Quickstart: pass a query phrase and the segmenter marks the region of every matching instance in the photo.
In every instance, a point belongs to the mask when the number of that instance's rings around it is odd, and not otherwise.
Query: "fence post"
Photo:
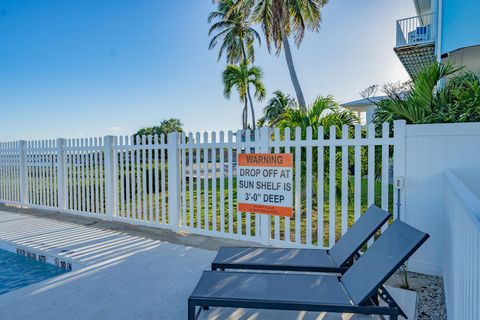
[[[58,208],[61,212],[67,209],[67,184],[68,186],[67,177],[67,168],[65,146],[66,148],[66,139],[58,138],[56,142],[57,148],[57,165],[58,187]]]
[[[260,214],[260,239],[261,243],[265,245],[269,245],[271,236],[270,225],[271,227],[271,215],[264,214]],[[257,152],[264,153],[271,153],[270,146],[271,132],[269,127],[262,127],[256,130],[260,130],[260,140],[258,145]]]
[[[171,227],[173,231],[177,232],[179,228],[181,210],[180,197],[181,188],[180,183],[180,151],[178,147],[179,139],[179,133],[175,132],[167,134],[167,154],[168,174],[167,178],[168,188],[168,216]]]
[[[20,179],[19,183],[20,191],[20,200],[21,206],[26,207],[28,204],[28,189],[27,156],[26,151],[27,141],[21,140],[19,143],[19,177]]]
[[[105,185],[105,199],[106,219],[110,220],[114,220],[117,215],[117,200],[118,196],[117,191],[117,165],[116,152],[114,151],[114,147],[117,142],[117,137],[113,136],[104,136],[104,163]]]
[[[394,170],[394,217],[403,221],[406,219],[405,212],[405,183],[406,149],[406,120],[395,120],[394,123]]]

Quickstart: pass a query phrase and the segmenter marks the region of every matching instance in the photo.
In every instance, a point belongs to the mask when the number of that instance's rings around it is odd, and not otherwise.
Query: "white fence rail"
[[[445,191],[447,222],[447,229],[445,233],[444,272],[444,277],[448,318],[453,319],[480,319],[480,238],[480,199],[476,196],[452,173],[447,171],[445,175],[447,182]]]
[[[255,131],[184,134],[171,133],[167,136],[119,137],[68,139],[6,143],[0,144],[0,201],[27,207],[50,209],[65,212],[189,232],[258,242],[272,245],[298,247],[331,247],[371,203],[393,211],[392,162],[394,146],[402,146],[402,137],[393,136],[387,123],[381,128],[370,127],[313,128],[286,130],[263,128]],[[238,211],[236,195],[236,163],[237,153],[294,153],[294,214],[293,218],[275,217]],[[395,132],[404,132],[405,122],[395,123]],[[401,163],[397,161],[397,171],[401,172]]]

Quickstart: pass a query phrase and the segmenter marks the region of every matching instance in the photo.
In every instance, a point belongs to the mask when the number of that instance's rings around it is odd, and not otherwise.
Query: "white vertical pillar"
[[[405,210],[405,188],[406,152],[406,120],[396,120],[394,123],[394,172],[394,218],[406,221]]]
[[[22,206],[26,207],[28,204],[28,187],[27,158],[26,151],[27,141],[21,140],[18,145],[19,147],[19,171],[20,179],[19,183],[20,187],[20,202]]]
[[[266,214],[260,214],[260,240],[262,244],[267,245],[270,243],[271,233],[271,216]],[[261,127],[256,130],[260,130],[260,140],[257,146],[257,152],[262,153],[270,153],[270,146],[271,132],[269,127]]]
[[[66,139],[58,138],[56,142],[57,148],[57,161],[58,193],[58,210],[62,211],[66,210],[68,201],[67,198],[68,197],[67,190],[68,183],[67,176],[67,170],[66,153],[65,149],[66,145]]]
[[[172,230],[176,232],[179,228],[181,207],[180,201],[181,201],[180,195],[181,189],[180,180],[181,176],[180,171],[180,151],[178,147],[179,141],[179,133],[176,132],[167,134],[167,153],[168,175],[168,214],[169,220]]]
[[[117,138],[114,136],[104,136],[104,164],[105,186],[105,197],[106,219],[110,220],[114,220],[117,214],[117,162],[114,150],[114,146],[115,146],[117,142]]]

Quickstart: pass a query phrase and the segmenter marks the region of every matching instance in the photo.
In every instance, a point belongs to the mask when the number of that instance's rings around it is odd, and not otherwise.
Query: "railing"
[[[447,313],[449,319],[480,319],[480,247],[480,199],[471,192],[453,173],[446,171],[445,176],[447,181],[445,191],[447,223],[447,229],[445,233],[444,276]]]
[[[395,136],[391,137],[388,123],[377,131],[373,124],[366,127],[316,128],[286,130],[263,128],[255,131],[184,134],[171,133],[167,136],[115,137],[29,141],[0,144],[0,202],[95,217],[200,234],[259,242],[266,244],[296,247],[330,247],[343,234],[368,206],[374,203],[393,212],[394,194],[392,184],[391,170],[394,147],[402,146],[401,142],[404,137],[405,122],[395,123]],[[236,154],[253,153],[294,153],[294,213],[293,217],[274,217],[238,211],[236,195]]]
[[[411,45],[424,43],[434,41],[435,39],[435,28],[434,30],[435,23],[436,13],[426,14],[427,15],[418,16],[397,20],[396,25],[396,46],[399,47],[407,45]]]

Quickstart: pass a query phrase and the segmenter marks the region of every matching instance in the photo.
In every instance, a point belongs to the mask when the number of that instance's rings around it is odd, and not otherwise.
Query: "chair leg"
[[[195,320],[195,305],[191,302],[189,300],[188,305],[188,320]]]
[[[397,320],[399,319],[399,315],[398,311],[396,311],[392,312],[392,313],[389,318],[391,319],[389,320]]]

